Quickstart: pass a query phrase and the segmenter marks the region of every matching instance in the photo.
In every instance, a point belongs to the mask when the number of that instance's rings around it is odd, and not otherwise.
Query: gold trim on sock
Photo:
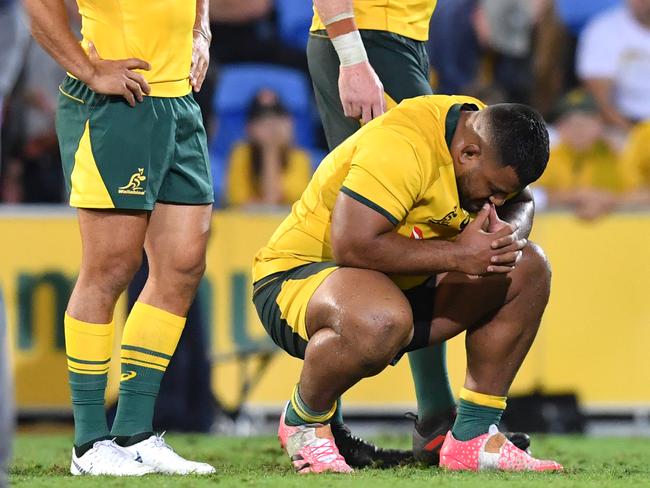
[[[482,406],[505,410],[507,397],[503,396],[496,396],[472,391],[463,387],[460,392],[459,398]]]
[[[121,358],[124,359],[137,360],[142,361],[146,363],[152,363],[158,366],[166,369],[169,363],[169,360],[148,354],[137,351],[122,349],[121,352]]]
[[[128,316],[122,337],[122,345],[127,345],[133,348],[139,348],[149,352],[154,356],[159,353],[169,357],[173,356],[187,319],[161,309],[141,302],[136,302]]]
[[[157,365],[136,360],[132,359],[129,359],[121,358],[121,363],[124,364],[131,364],[146,368],[154,369],[163,372],[167,371],[166,370],[166,368]]]
[[[65,347],[68,367],[76,373],[85,374],[101,374],[97,371],[108,369],[113,347],[114,322],[106,324],[97,324],[85,322],[72,317],[66,312],[64,318]]]
[[[88,375],[105,375],[108,373],[109,369],[110,368],[106,368],[102,370],[96,370],[98,371],[90,370],[80,370],[75,368],[71,366],[68,366],[68,370],[71,372],[79,374]]]
[[[296,400],[296,396],[298,395],[298,384],[296,384],[292,393],[291,398],[291,402],[292,406],[300,418],[309,423],[322,423],[332,418],[335,412],[337,407],[337,403],[335,402],[330,410],[326,413],[322,415],[318,416],[311,416],[301,408],[299,404]]]

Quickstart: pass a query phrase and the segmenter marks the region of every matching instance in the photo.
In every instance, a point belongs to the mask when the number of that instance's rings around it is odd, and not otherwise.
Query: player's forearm
[[[517,230],[515,233],[517,239],[528,239],[531,232],[534,218],[534,211],[535,209],[532,191],[527,187],[518,195],[504,204],[504,205],[497,209],[497,213],[499,218],[511,224],[516,226]]]
[[[321,20],[327,26],[328,34],[336,36],[347,33],[343,30],[348,29],[347,31],[356,30],[356,24],[354,20],[353,0],[314,0],[314,7]]]
[[[407,274],[433,274],[455,270],[458,257],[457,246],[454,242],[445,240],[424,240],[410,239],[391,231],[377,236],[371,240],[366,239],[357,241],[343,238],[347,242],[333,243],[334,259],[338,265],[376,270],[384,273]]]
[[[367,61],[367,54],[359,33],[355,20],[352,0],[314,0],[314,5],[318,14],[325,26],[329,37],[331,39],[342,66],[349,66]]]
[[[32,35],[47,52],[67,71],[79,79],[85,82],[91,79],[94,73],[94,68],[86,54],[81,47],[77,39],[69,28],[68,19],[64,0],[24,0],[24,4],[30,18]]]
[[[210,42],[212,37],[210,26],[209,6],[210,4],[209,0],[196,0],[196,14],[194,26],[193,28],[195,32],[197,32],[204,36]]]

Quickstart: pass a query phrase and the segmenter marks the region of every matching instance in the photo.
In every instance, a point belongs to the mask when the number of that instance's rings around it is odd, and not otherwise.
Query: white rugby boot
[[[163,438],[164,433],[160,435],[153,435],[146,439],[138,443],[123,448],[131,453],[134,460],[136,460],[160,473],[174,475],[198,474],[203,475],[215,473],[216,469],[212,466],[206,463],[198,462],[187,460],[176,453],[166,442]]]
[[[154,469],[134,460],[130,453],[126,451],[112,440],[102,440],[94,443],[92,448],[90,449],[81,456],[77,457],[73,447],[72,458],[70,469],[71,475],[85,475],[98,476],[102,475],[115,476],[140,476],[155,472]]]

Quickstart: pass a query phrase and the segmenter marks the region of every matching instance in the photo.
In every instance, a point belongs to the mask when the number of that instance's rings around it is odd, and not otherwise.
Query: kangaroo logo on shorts
[[[137,172],[132,175],[128,184],[122,187],[118,187],[118,193],[122,194],[137,195],[145,195],[145,189],[142,185],[142,182],[146,180],[146,176],[144,174],[144,168],[138,168],[138,172]]]

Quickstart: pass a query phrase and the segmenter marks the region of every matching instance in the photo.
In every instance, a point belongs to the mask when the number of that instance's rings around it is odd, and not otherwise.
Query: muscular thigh
[[[130,211],[78,209],[78,218],[82,243],[82,269],[96,268],[100,269],[115,262],[127,262],[132,258],[141,256],[149,216],[148,212]]]
[[[204,262],[206,249],[209,236],[212,210],[212,205],[177,205],[157,203],[151,215],[146,235],[145,246],[152,273],[159,269],[163,272],[165,268],[172,266],[176,268],[192,268]]]
[[[276,273],[260,280],[254,284],[253,298],[260,320],[274,342],[292,356],[303,359],[309,338],[325,326],[344,336],[358,336],[361,327],[372,328],[372,323],[381,324],[393,322],[412,324],[412,313],[408,300],[395,284],[384,274],[372,271],[350,268],[340,268],[330,261],[305,265],[285,272]]]
[[[394,322],[414,322],[411,307],[405,295],[387,275],[376,271],[353,268],[340,268],[329,276],[322,283],[310,299],[306,314],[307,333],[311,336],[323,327],[330,328],[342,336],[361,337],[368,329],[368,324],[377,324],[377,328],[384,324]]]
[[[431,322],[431,331],[430,340],[432,344],[442,342],[456,335],[465,330],[479,325],[484,322],[502,306],[506,301],[511,279],[506,275],[497,275],[486,277],[474,277],[459,273],[446,273],[439,277],[436,289],[433,318]]]
[[[448,273],[439,276],[436,288],[433,319],[431,325],[430,343],[438,343],[448,339],[463,331],[483,325],[491,319],[517,296],[523,293],[532,293],[531,300],[547,300],[547,294],[542,290],[549,279],[550,274],[547,261],[542,251],[534,244],[529,242],[523,251],[523,256],[513,271],[505,275],[500,274],[481,277],[470,276],[459,273]]]

